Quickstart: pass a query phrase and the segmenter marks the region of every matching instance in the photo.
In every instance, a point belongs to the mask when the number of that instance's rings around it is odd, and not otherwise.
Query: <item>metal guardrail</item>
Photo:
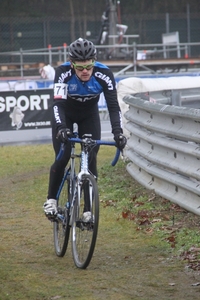
[[[153,92],[149,92],[149,97],[152,99],[156,98],[156,103],[173,105],[174,106],[181,106],[195,108],[200,109],[200,88],[187,88],[185,89],[181,89],[161,91]]]
[[[155,193],[167,199],[196,214],[200,215],[200,120],[200,110],[192,108],[167,105],[160,103],[152,103],[133,96],[127,96],[123,98],[125,103],[129,105],[129,109],[125,114],[125,118],[129,121],[125,126],[130,133],[130,136],[125,154],[130,161],[127,166],[127,170],[133,178],[148,189],[156,191]]]

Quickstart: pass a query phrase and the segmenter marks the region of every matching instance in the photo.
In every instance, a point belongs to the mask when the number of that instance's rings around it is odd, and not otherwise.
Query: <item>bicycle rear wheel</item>
[[[69,238],[70,233],[69,218],[69,210],[66,206],[69,196],[69,190],[70,180],[67,180],[64,176],[62,184],[61,182],[60,193],[58,199],[58,215],[53,225],[54,239],[54,245],[55,251],[57,256],[62,257],[65,255],[67,249]]]
[[[99,215],[99,203],[98,190],[97,183],[95,179],[92,175],[88,174],[83,176],[81,184],[77,184],[77,195],[73,213],[72,230],[72,253],[75,265],[79,268],[84,269],[88,266],[92,258],[95,247],[97,236],[98,231]],[[83,218],[83,212],[89,209],[91,213],[91,218],[86,222]],[[85,208],[85,203],[89,203],[89,207]]]

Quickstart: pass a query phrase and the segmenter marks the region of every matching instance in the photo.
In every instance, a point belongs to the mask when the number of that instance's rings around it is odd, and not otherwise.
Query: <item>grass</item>
[[[185,211],[166,200],[156,196],[133,180],[126,171],[124,163],[121,159],[115,167],[109,166],[116,150],[111,147],[101,147],[98,158],[99,177],[98,182],[101,207],[99,233],[94,255],[90,265],[87,270],[79,270],[75,268],[69,248],[65,257],[61,259],[56,257],[53,246],[52,225],[43,215],[42,205],[46,198],[49,168],[53,160],[54,155],[51,145],[33,145],[25,146],[0,147],[1,158],[0,165],[0,224],[1,228],[0,243],[0,300],[71,299],[93,300],[104,299],[167,299],[199,299],[198,286],[192,289],[191,284],[200,281],[198,273],[199,259],[199,217]],[[191,272],[185,273],[185,265]],[[175,282],[175,286],[169,286],[169,282]]]
[[[110,206],[115,207],[115,211],[118,215],[118,218],[124,218],[133,222],[136,226],[137,230],[146,232],[158,238],[160,242],[164,242],[166,248],[176,256],[180,255],[180,253],[190,251],[191,246],[200,249],[200,231],[199,227],[200,223],[200,218],[192,213],[190,213],[178,206],[163,198],[157,196],[151,191],[147,190],[133,180],[125,170],[126,163],[121,160],[115,168],[115,172],[110,168],[109,164],[106,164],[101,167],[101,175],[99,181],[101,199],[104,206]],[[200,260],[194,262],[198,264],[198,268],[200,271]],[[199,252],[197,257],[200,258]]]

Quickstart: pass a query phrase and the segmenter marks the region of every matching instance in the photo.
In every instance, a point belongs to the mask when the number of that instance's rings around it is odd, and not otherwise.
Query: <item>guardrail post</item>
[[[172,90],[172,102],[171,100],[172,105],[177,106],[182,106],[181,101],[181,92],[177,90]]]

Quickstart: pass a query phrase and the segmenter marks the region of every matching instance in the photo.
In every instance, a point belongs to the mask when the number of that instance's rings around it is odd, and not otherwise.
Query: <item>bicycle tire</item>
[[[98,232],[99,214],[99,203],[98,188],[97,183],[95,179],[92,175],[88,174],[82,176],[81,184],[77,182],[77,189],[76,200],[74,206],[72,224],[72,232],[71,236],[72,244],[72,253],[74,262],[77,267],[83,269],[87,268],[92,258],[95,247]],[[82,219],[86,197],[83,191],[85,184],[89,184],[90,209],[92,216],[91,222],[84,223]]]
[[[68,245],[70,233],[69,218],[69,210],[66,206],[66,203],[70,200],[67,198],[69,198],[70,180],[68,180],[64,177],[68,177],[65,174],[62,182],[58,199],[58,216],[53,225],[54,241],[54,246],[55,252],[58,257],[62,257],[65,255]]]

